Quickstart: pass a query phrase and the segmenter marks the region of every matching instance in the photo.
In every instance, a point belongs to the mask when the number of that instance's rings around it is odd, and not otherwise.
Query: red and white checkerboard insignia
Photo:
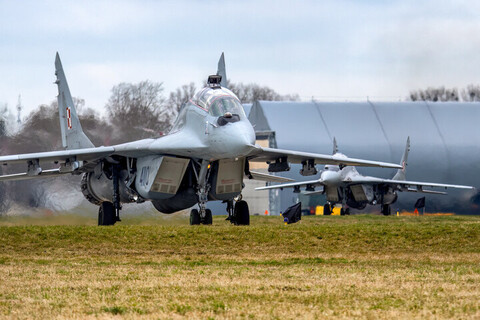
[[[69,130],[72,129],[71,111],[71,110],[68,106],[66,109],[67,119],[67,127]]]

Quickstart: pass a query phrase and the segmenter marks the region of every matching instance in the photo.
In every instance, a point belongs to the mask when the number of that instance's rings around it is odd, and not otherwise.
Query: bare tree
[[[475,85],[471,84],[467,86],[467,88],[462,89],[461,94],[463,101],[472,102],[476,102],[480,101],[480,85]]]
[[[194,95],[196,91],[196,87],[194,83],[192,82],[188,84],[176,89],[174,92],[171,92],[167,103],[169,105],[169,109],[174,110],[178,115],[178,112],[184,104],[186,104]]]
[[[410,101],[431,101],[435,102],[442,101],[442,102],[449,101],[459,101],[460,99],[457,88],[447,89],[446,90],[444,86],[436,88],[430,87],[425,90],[411,91],[409,97]]]
[[[112,94],[107,104],[108,116],[108,120],[113,126],[115,131],[114,136],[118,142],[123,142],[162,135],[164,131],[170,127],[176,112],[169,109],[167,104],[163,95],[163,87],[162,83],[154,83],[147,80],[136,84],[126,83],[121,83],[112,88]]]
[[[279,101],[298,101],[299,99],[298,94],[281,95],[271,88],[266,86],[261,86],[257,84],[253,83],[250,84],[236,83],[229,82],[228,86],[231,91],[235,93],[242,103],[251,103],[258,100]]]
[[[150,137],[161,136],[163,132],[169,128],[175,116],[174,110],[169,110],[163,95],[163,87],[162,83],[151,82],[147,80],[136,84],[128,83],[121,83],[112,88],[112,94],[107,104],[108,116],[108,121],[113,125],[115,138],[116,142],[123,142]]]

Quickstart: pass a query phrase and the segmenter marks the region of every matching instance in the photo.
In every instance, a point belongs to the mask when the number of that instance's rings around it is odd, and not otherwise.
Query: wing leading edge
[[[384,162],[365,160],[336,155],[328,155],[296,151],[261,147],[257,145],[250,155],[249,160],[253,162],[269,162],[278,160],[286,157],[289,162],[296,163],[301,163],[310,160],[314,160],[315,164],[321,164],[319,165],[327,164],[349,166],[381,167],[388,168],[394,168],[399,169],[403,167],[401,165]]]

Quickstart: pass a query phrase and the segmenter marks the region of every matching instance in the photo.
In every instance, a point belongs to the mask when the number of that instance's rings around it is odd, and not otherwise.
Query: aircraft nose
[[[336,184],[338,179],[337,176],[336,172],[328,171],[323,171],[321,175],[321,178],[323,182],[327,185],[331,185]]]
[[[224,156],[226,155],[235,157],[239,157],[248,155],[255,144],[255,133],[250,123],[244,123],[241,121],[232,123],[222,126],[210,134],[210,140],[214,148],[218,154]]]

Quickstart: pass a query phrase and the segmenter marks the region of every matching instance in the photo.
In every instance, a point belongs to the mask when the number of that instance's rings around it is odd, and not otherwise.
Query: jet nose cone
[[[323,171],[321,175],[321,178],[323,182],[327,185],[331,185],[338,184],[339,177],[337,172],[329,171]]]

